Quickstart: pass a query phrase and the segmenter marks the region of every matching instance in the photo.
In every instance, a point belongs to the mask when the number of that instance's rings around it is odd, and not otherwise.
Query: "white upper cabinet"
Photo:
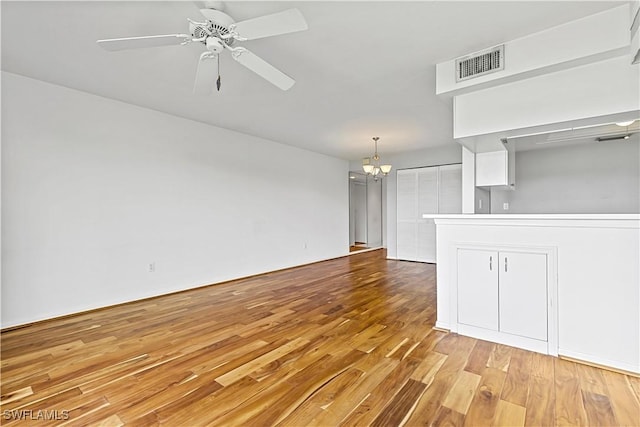
[[[493,152],[476,153],[476,186],[486,186],[505,185],[508,181],[508,157],[506,151],[497,151]]]
[[[475,154],[475,171],[476,187],[500,186],[513,188],[515,184],[515,151],[499,150],[501,151],[484,152]]]

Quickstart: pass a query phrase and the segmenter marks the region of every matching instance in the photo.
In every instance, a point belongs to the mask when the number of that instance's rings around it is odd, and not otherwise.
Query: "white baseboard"
[[[451,329],[449,323],[438,321],[436,321],[435,326],[436,328],[445,330],[450,331]]]
[[[576,360],[612,368],[637,374],[640,374],[640,365],[633,366],[633,364],[607,359],[592,355],[573,351],[560,348],[558,351],[560,357],[564,356],[565,357]]]
[[[548,342],[533,339],[491,330],[471,326],[462,324],[458,324],[458,332],[460,335],[464,335],[479,339],[515,347],[544,354],[549,354]]]

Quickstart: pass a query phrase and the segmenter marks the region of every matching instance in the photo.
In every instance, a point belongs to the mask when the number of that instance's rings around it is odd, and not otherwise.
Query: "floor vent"
[[[504,44],[493,48],[461,57],[456,59],[456,81],[459,82],[504,69]]]

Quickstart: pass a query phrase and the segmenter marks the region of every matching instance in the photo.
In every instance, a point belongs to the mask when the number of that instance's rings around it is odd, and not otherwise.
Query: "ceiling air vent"
[[[455,60],[456,68],[456,83],[504,69],[504,44],[490,49],[485,50],[461,57]]]

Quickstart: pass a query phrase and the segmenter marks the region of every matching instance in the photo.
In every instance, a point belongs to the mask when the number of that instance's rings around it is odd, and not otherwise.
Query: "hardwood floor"
[[[353,252],[358,251],[369,249],[364,243],[360,243],[356,242],[356,244],[349,247],[349,252]]]
[[[181,426],[218,425],[344,426],[493,425],[517,426],[584,425],[640,425],[640,379],[497,344],[432,330],[435,318],[435,266],[428,264],[386,260],[380,250],[69,317],[2,333],[2,425],[170,425]]]

